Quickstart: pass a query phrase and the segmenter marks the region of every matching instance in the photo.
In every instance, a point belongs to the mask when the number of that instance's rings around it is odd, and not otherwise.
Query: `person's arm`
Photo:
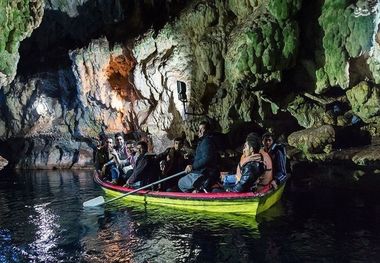
[[[167,155],[169,154],[170,148],[168,148],[163,152],[161,153],[156,156],[156,159],[159,163],[159,161],[166,160]]]
[[[274,178],[277,184],[281,184],[285,181],[287,177],[286,172],[286,156],[281,150],[277,150],[275,154],[275,161]]]
[[[112,154],[112,155],[114,159],[116,164],[119,166],[121,165],[121,161],[117,152],[115,149],[113,149]]]
[[[99,151],[101,150],[97,149],[95,156],[95,168],[98,172],[101,171],[102,168],[100,162],[99,157],[100,159]]]
[[[120,159],[120,157],[117,151],[114,149],[112,153],[113,157],[114,156],[116,163],[119,167],[122,167],[130,165],[130,163],[128,159]]]

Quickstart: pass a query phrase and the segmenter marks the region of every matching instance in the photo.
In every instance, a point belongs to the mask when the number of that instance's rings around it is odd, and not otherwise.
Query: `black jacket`
[[[203,174],[207,176],[219,176],[219,170],[218,165],[220,157],[219,156],[216,145],[213,139],[212,135],[208,134],[203,136],[198,143],[193,163],[192,168],[194,172]]]
[[[135,167],[131,176],[128,180],[128,184],[132,185],[133,184],[140,181],[142,182],[141,186],[146,185],[155,181],[158,179],[159,172],[158,167],[153,156],[149,156],[146,154],[145,154],[138,156],[138,157],[136,161]]]

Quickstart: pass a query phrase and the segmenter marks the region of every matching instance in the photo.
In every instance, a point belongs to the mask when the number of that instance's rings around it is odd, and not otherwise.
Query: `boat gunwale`
[[[165,199],[164,198],[183,200],[190,200],[213,201],[245,201],[249,200],[254,201],[259,201],[268,198],[278,190],[272,190],[264,194],[260,194],[251,192],[237,193],[232,192],[210,193],[194,193],[172,192],[165,192],[146,190],[141,190],[130,195],[142,196],[146,196]],[[102,181],[99,177],[96,170],[94,173],[94,181],[100,186],[105,189],[115,191],[121,194],[125,194],[129,192],[134,191],[136,189],[118,186]],[[280,186],[278,189],[282,187]]]

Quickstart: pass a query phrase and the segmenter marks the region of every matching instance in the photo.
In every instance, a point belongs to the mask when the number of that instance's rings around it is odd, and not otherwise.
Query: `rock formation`
[[[194,135],[193,128],[207,116],[220,131],[229,135],[225,145],[237,148],[248,132],[270,130],[287,139],[298,153],[294,158],[300,160],[325,161],[341,157],[357,165],[377,164],[378,160],[373,155],[375,150],[366,146],[380,136],[379,77],[380,60],[379,21],[380,8],[377,2],[338,0],[313,1],[299,0],[242,1],[238,0],[188,1],[173,1],[163,4],[158,1],[129,1],[127,5],[121,1],[98,1],[98,5],[89,1],[47,1],[44,22],[21,47],[20,75],[11,83],[17,61],[6,62],[7,70],[0,93],[0,137],[4,143],[0,152],[17,167],[30,168],[63,168],[91,166],[95,138],[101,130],[111,135],[116,132],[150,131],[156,151],[164,149],[174,137],[185,132],[190,140]],[[184,105],[178,98],[177,81],[186,82],[188,102]],[[154,10],[162,10],[162,16],[158,21],[148,15]],[[29,31],[37,25],[35,13],[30,13],[33,26],[22,26]],[[15,43],[12,54],[17,54],[18,44],[28,33],[24,33]],[[343,153],[347,147],[366,147],[352,152]],[[8,56],[9,49],[0,49],[1,58]],[[29,61],[23,54],[31,55]],[[19,25],[18,19],[11,22]]]
[[[32,31],[40,25],[44,11],[44,0],[29,0],[25,1],[19,0],[14,1],[2,1],[0,4],[0,19],[1,23],[0,42],[0,87],[9,84],[14,78],[16,74],[16,70],[19,57],[18,49],[21,41],[31,35]]]

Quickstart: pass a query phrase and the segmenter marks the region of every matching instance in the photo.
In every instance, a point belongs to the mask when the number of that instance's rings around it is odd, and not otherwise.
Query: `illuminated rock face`
[[[15,154],[9,158],[17,167],[32,168],[50,168],[91,167],[95,143],[94,139],[102,130],[108,134],[141,130],[151,132],[156,153],[170,145],[171,139],[184,133],[191,139],[197,124],[207,116],[221,132],[229,133],[233,149],[241,143],[248,131],[262,132],[270,130],[288,139],[290,144],[302,151],[308,160],[322,160],[332,155],[340,140],[336,129],[360,129],[374,136],[380,136],[379,87],[380,83],[379,6],[375,2],[339,0],[271,0],[243,1],[237,0],[189,1],[185,9],[165,24],[145,30],[142,1],[134,1],[134,9],[128,17],[123,1],[107,0],[94,7],[92,1],[48,1],[45,11],[51,20],[58,14],[55,26],[43,25],[46,31],[37,32],[33,43],[44,48],[59,42],[61,38],[57,32],[70,35],[78,46],[66,46],[66,64],[50,69],[49,65],[38,73],[19,77],[9,85],[15,71],[5,77],[0,95],[0,137]],[[203,116],[186,115],[182,102],[178,99],[177,80],[186,83],[188,102],[185,106],[186,111],[198,113]],[[91,10],[99,7],[104,18],[90,26]],[[140,36],[132,37],[124,26],[136,23]],[[24,52],[33,50],[34,46],[30,43],[24,47]],[[28,67],[40,66],[39,62],[29,61]],[[355,163],[365,163],[359,157]],[[97,30],[108,37],[101,37]],[[153,8],[157,2],[150,1]],[[11,62],[14,71],[16,64]]]

